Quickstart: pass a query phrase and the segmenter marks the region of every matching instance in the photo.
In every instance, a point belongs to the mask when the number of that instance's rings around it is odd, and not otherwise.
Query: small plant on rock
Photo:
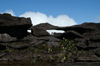
[[[64,38],[63,39],[61,45],[61,49],[64,51],[63,58],[61,59],[69,61],[67,60],[69,59],[74,59],[73,56],[72,52],[73,53],[75,51],[77,51],[77,49],[74,44],[70,41]],[[70,55],[72,56],[69,56]]]

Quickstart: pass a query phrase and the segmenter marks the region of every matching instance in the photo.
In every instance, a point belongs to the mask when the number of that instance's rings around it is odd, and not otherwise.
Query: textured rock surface
[[[35,26],[32,26],[31,21],[29,18],[17,17],[12,16],[9,14],[0,14],[0,61],[15,61],[30,60],[30,62],[40,61],[46,60],[49,62],[54,62],[55,59],[57,63],[59,62],[76,62],[76,65],[83,63],[83,66],[84,66],[84,63],[88,63],[85,65],[90,66],[91,64],[89,65],[90,62],[93,62],[94,64],[94,66],[96,62],[100,63],[100,23],[84,23],[80,25],[76,25],[68,27],[59,27],[51,25],[47,23],[43,23]],[[51,29],[56,30],[63,30],[66,32],[64,33],[54,33],[54,35],[50,35],[46,30],[53,30]],[[69,48],[73,47],[74,45],[76,49],[77,47],[77,52],[75,49],[71,54],[72,49]],[[30,34],[26,31],[30,28],[32,31]],[[61,42],[63,41],[63,38],[68,39],[68,40],[65,40],[65,42]],[[74,64],[72,63],[73,64],[69,64],[69,66],[74,66]],[[67,48],[61,47],[64,46],[66,45],[67,47]],[[68,55],[68,50],[70,50],[69,54]],[[75,44],[71,44],[72,41]],[[67,46],[66,43],[67,43],[69,45]],[[65,66],[66,64],[62,65]],[[58,66],[60,65],[59,63]],[[70,41],[68,41],[69,39]],[[96,66],[98,66],[97,64]]]
[[[6,33],[13,37],[22,38],[27,35],[28,35],[27,31],[32,25],[30,18],[16,17],[12,16],[9,14],[5,14],[7,13],[3,14],[0,14],[0,33],[3,33],[1,34]]]
[[[100,63],[65,63],[56,65],[57,66],[99,66],[100,64]]]
[[[100,48],[98,48],[94,50],[94,53],[98,56],[100,57]]]
[[[32,27],[31,29],[32,33],[32,35],[40,37],[38,36],[49,36],[50,34],[45,30],[41,28],[36,27]]]
[[[5,33],[6,34],[0,34],[0,42],[7,42],[16,41],[17,39],[13,37],[12,37]]]
[[[31,22],[30,18],[18,17],[11,16],[10,14],[4,13],[5,14],[0,14],[0,27],[5,27],[18,26],[25,27],[26,26],[28,28],[32,25]]]
[[[58,28],[57,26],[54,26],[48,23],[42,23],[40,24],[39,24],[30,28],[32,30],[32,34],[36,36],[49,36],[50,34],[46,31],[49,30],[50,30]]]
[[[95,55],[90,55],[92,56],[84,57],[79,57],[75,60],[78,62],[100,62],[100,59]]]
[[[43,23],[39,24],[33,27],[36,27],[47,30],[51,29],[55,29],[59,27],[55,26],[54,26],[48,23]]]

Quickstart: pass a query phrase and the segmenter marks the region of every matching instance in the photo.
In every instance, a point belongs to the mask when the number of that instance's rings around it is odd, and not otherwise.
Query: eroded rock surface
[[[59,27],[51,25],[48,23],[44,23],[34,26],[33,27],[30,18],[19,17],[11,16],[10,14],[6,14],[0,14],[0,61],[15,61],[30,60],[32,63],[34,58],[34,62],[38,60],[46,60],[50,62],[55,61],[55,59],[57,63],[60,62],[65,62],[63,61],[70,62],[85,62],[87,63],[92,62],[96,63],[97,61],[99,64],[100,60],[100,23],[85,23],[78,25],[76,25],[68,27]],[[55,33],[52,35],[51,35],[46,31],[49,30],[53,30],[51,29],[56,30],[62,30],[66,32],[64,33]],[[67,48],[61,47],[66,44],[66,42],[67,41],[68,41],[67,44],[68,42],[69,43]],[[74,46],[78,49],[76,50],[78,51],[74,50],[70,49],[70,48]],[[26,31],[29,29],[31,30],[31,32],[30,34]],[[68,40],[65,40],[65,43],[63,42],[63,38],[68,39]],[[74,42],[74,45],[72,44],[71,46],[71,41]],[[70,50],[69,54],[68,55],[68,50]],[[63,44],[61,44],[62,42]],[[68,47],[69,49],[67,49]]]
[[[12,37],[18,37],[16,38],[20,39],[28,35],[28,32],[27,31],[32,25],[30,18],[18,17],[11,16],[10,14],[4,13],[5,14],[0,14],[0,34],[6,33],[10,35]]]

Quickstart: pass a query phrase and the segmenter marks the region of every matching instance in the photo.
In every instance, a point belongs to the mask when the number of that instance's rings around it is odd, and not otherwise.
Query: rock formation
[[[33,35],[38,36],[50,36],[50,34],[45,30],[50,30],[58,28],[57,26],[54,26],[48,23],[43,23],[39,24],[30,28],[32,32]]]
[[[99,64],[100,62],[100,23],[85,23],[78,25],[76,25],[68,27],[59,27],[51,25],[48,23],[42,23],[38,25],[34,26],[33,27],[30,18],[19,17],[11,16],[10,14],[4,13],[5,14],[0,14],[0,61],[2,61],[1,64],[4,61],[20,61],[27,60],[30,62],[41,61],[58,62],[78,62],[76,63],[81,62],[86,63],[93,62],[94,64],[98,62]],[[46,30],[63,30],[66,32],[64,33],[54,33],[54,35],[50,35]],[[75,49],[77,48],[77,50],[76,50],[72,50],[72,48],[70,48],[74,46]],[[27,30],[30,29],[31,31],[31,33],[28,33]],[[67,46],[66,44],[67,42]],[[75,44],[72,44],[73,43]],[[64,47],[65,46],[67,47]]]
[[[27,31],[32,25],[30,18],[16,17],[9,15],[11,14],[3,13],[5,14],[0,14],[0,34],[6,33],[13,37],[17,37],[18,39],[23,38],[23,37],[28,35],[28,32]]]

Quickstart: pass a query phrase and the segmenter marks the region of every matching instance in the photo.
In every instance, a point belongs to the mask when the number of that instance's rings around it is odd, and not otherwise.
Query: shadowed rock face
[[[74,40],[76,42],[76,46],[80,49],[80,48],[83,49],[81,48],[86,49],[90,49],[91,47],[91,49],[99,47],[98,48],[100,47],[100,26],[99,28],[100,24],[100,23],[84,23],[80,25],[76,25],[68,27],[59,27],[51,25],[47,23],[43,23],[38,25],[32,27],[31,31],[32,29],[32,34],[35,36],[40,36],[38,37],[45,36],[50,36],[48,32],[46,30],[50,29],[49,30],[51,29],[52,31],[52,29],[57,30],[62,30],[66,32],[64,33],[54,33],[54,35],[53,36],[62,40],[64,38],[71,40]]]
[[[38,36],[49,36],[50,35],[47,31],[48,29],[52,29],[50,30],[58,28],[57,26],[54,26],[48,23],[42,23],[40,24],[39,24],[30,28],[32,32],[33,35]]]
[[[40,37],[41,36],[49,36],[50,34],[44,29],[37,27],[31,27],[32,34],[31,32],[32,35]]]
[[[16,17],[9,15],[11,14],[3,13],[5,14],[0,14],[0,32],[1,34],[6,33],[14,37],[15,37],[19,38],[17,39],[22,38],[28,34],[27,32],[27,28],[28,30],[32,25],[30,18]]]
[[[100,23],[84,23],[80,25],[78,25],[67,27],[61,27],[56,29],[59,30],[63,30],[67,32],[68,31],[74,31],[80,34],[85,37],[91,37],[91,35],[100,34],[100,30],[99,32],[100,28],[99,25],[100,27]]]

